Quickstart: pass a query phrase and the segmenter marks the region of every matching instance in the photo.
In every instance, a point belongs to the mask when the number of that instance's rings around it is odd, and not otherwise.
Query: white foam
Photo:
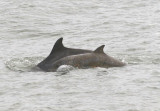
[[[68,72],[74,69],[74,67],[69,65],[61,65],[57,70],[57,72]]]

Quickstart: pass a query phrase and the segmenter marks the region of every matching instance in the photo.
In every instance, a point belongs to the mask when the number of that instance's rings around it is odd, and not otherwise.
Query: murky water
[[[57,0],[1,0],[0,3],[0,111],[160,111],[160,68],[159,70],[160,62],[160,23],[160,0],[118,0],[65,0],[61,1]],[[62,71],[54,72],[33,72],[29,70],[49,54],[56,40],[61,37],[64,37],[64,45],[68,47],[77,48],[82,48],[94,50],[100,45],[105,44],[105,52],[111,56],[125,61],[129,65],[119,68],[112,68],[106,69],[102,68],[86,69],[75,69],[71,70],[66,73]]]

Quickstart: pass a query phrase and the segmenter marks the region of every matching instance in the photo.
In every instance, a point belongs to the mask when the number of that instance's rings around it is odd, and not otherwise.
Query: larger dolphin
[[[39,68],[45,71],[46,71],[50,70],[47,68],[56,61],[64,57],[72,55],[82,54],[86,53],[90,53],[92,52],[91,50],[79,49],[68,48],[64,46],[62,42],[63,38],[59,38],[56,42],[55,45],[54,45],[52,50],[48,57],[46,58],[36,66],[40,67]]]
[[[48,64],[47,68],[49,69],[45,70],[50,72],[53,71],[53,72],[56,71],[59,66],[64,65],[70,65],[74,67],[83,68],[101,67],[105,68],[112,67],[120,67],[125,65],[126,64],[118,60],[113,58],[114,57],[111,57],[104,53],[103,49],[104,47],[104,45],[103,45],[99,47],[93,52],[86,53],[84,54],[74,55],[68,56],[58,60],[57,61],[52,63],[53,64]]]

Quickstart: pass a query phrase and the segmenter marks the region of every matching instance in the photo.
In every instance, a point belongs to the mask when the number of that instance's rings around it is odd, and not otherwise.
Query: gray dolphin
[[[95,51],[88,53],[83,54],[75,55],[68,56],[58,60],[55,62],[49,65],[47,71],[52,72],[56,71],[59,66],[64,65],[70,65],[74,67],[82,68],[86,68],[101,67],[105,68],[112,67],[120,67],[126,65],[126,64],[118,60],[117,60],[112,57],[111,57],[104,53],[103,49],[105,45],[101,45],[103,46],[98,47]]]
[[[56,42],[55,45],[54,45],[52,50],[48,57],[46,58],[37,65],[39,68],[45,71],[46,71],[50,70],[47,68],[56,61],[64,57],[72,55],[82,54],[86,53],[90,53],[92,52],[91,50],[79,49],[68,48],[64,46],[62,42],[63,38],[59,38]]]

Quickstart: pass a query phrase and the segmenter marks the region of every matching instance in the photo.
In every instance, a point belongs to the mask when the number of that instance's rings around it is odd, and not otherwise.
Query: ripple
[[[155,90],[160,90],[160,87],[156,86],[148,86],[148,88]]]
[[[152,63],[156,64],[160,64],[160,58],[156,58],[152,60]]]

